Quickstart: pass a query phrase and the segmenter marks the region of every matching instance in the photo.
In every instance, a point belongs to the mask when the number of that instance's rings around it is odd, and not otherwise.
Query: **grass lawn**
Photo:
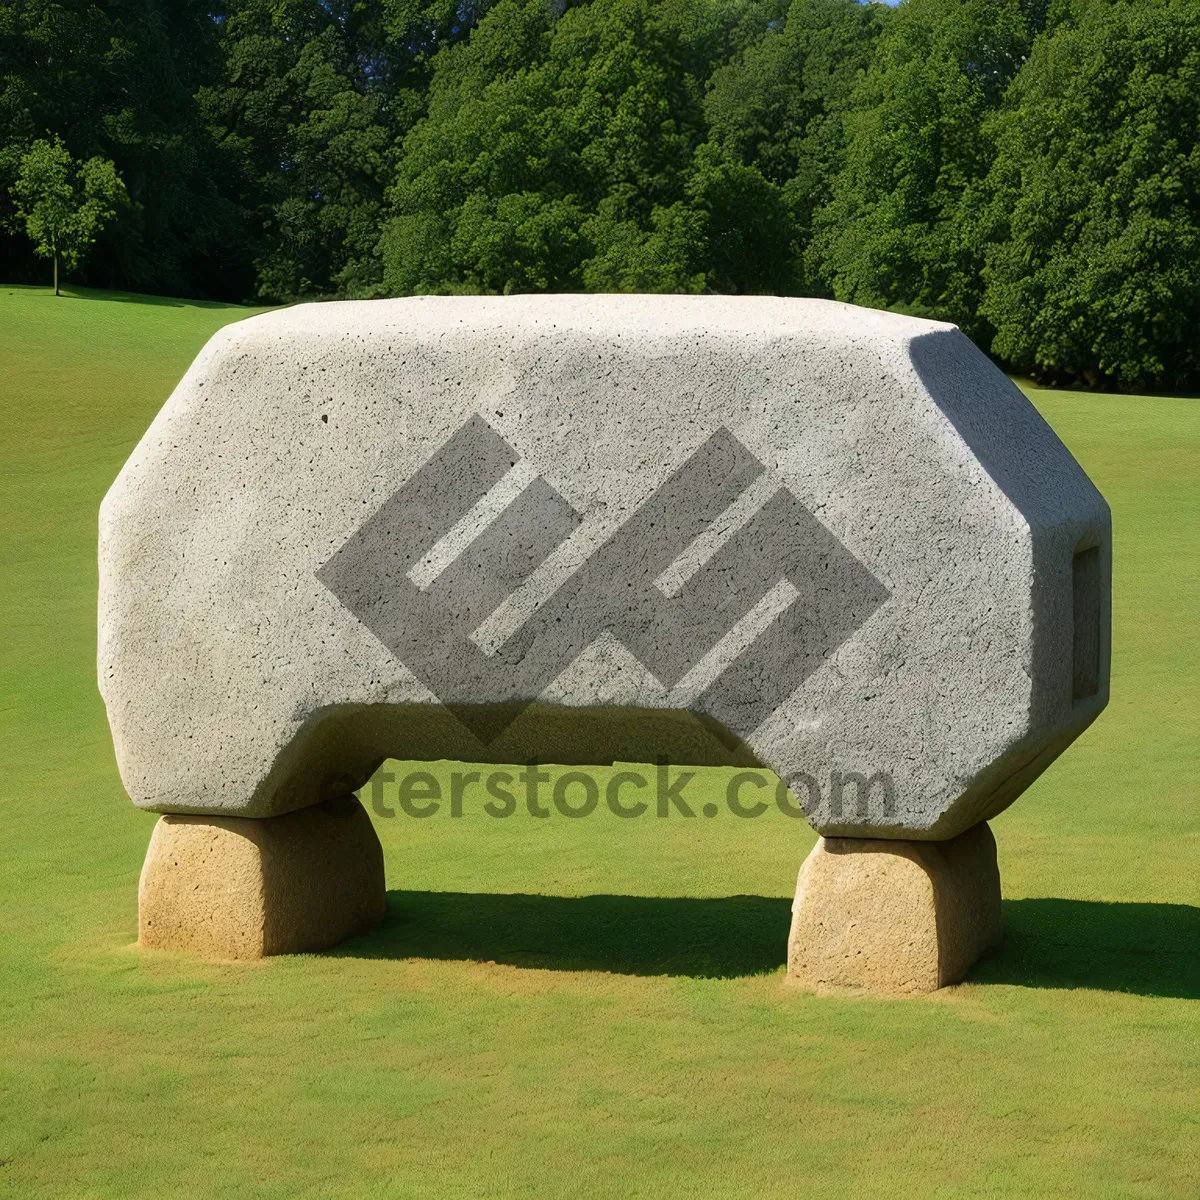
[[[121,789],[95,675],[96,518],[98,502],[142,431],[209,334],[248,310],[98,293],[55,299],[44,288],[0,287],[3,638],[0,849],[0,1194],[19,1196],[881,1196],[1196,1196],[1200,1043],[1200,647],[1196,625],[1200,547],[1200,401],[1039,391],[1031,395],[1112,503],[1116,544],[1112,705],[1090,731],[994,826],[999,846],[1008,940],[960,986],[920,999],[812,998],[781,986],[789,902],[812,833],[774,811],[758,819],[616,821],[484,817],[378,820],[391,889],[386,924],[332,953],[229,966],[136,949],[136,885],[154,816],[134,810]],[[688,788],[696,807],[722,795],[724,774],[710,771]]]

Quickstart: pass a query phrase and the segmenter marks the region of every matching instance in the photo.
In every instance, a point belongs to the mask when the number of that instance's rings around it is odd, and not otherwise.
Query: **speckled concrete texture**
[[[822,834],[941,840],[1002,810],[1103,709],[1108,696],[1110,524],[1106,502],[1019,390],[954,327],[827,302],[776,298],[544,296],[348,302],[292,307],[226,327],[204,349],[139,444],[102,504],[100,523],[99,676],[125,786],[136,805],[158,811],[267,817],[314,804],[337,772],[357,787],[386,756],[483,761],[761,763],[779,771]]]
[[[166,815],[156,824],[141,874],[139,889],[139,944],[147,948],[187,950],[222,959],[244,959],[321,950],[370,927],[383,918],[386,898],[382,849],[366,811],[352,798],[343,798],[273,818]]]
[[[994,837],[984,822],[946,842],[845,838],[821,839],[805,861],[799,875],[788,947],[787,981],[809,991],[853,990],[890,995],[932,991],[961,980],[980,955],[1002,939],[1001,893]]]

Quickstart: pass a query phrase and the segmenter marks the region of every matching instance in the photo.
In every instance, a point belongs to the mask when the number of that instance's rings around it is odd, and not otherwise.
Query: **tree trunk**
[[[58,258],[57,253],[55,250],[52,254],[53,259],[54,289],[54,293],[56,297],[59,296],[58,269]]]

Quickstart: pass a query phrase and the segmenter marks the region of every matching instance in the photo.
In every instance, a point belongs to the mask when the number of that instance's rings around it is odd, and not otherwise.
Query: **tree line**
[[[1007,367],[1042,378],[1135,389],[1200,387],[1200,0],[906,0],[896,8],[850,0],[431,0],[0,0],[0,274],[9,281],[43,281],[53,212],[79,249],[70,260],[75,282],[199,298],[283,302],[301,298],[558,290],[759,293],[819,296],[954,321]],[[59,207],[34,209],[50,178]]]

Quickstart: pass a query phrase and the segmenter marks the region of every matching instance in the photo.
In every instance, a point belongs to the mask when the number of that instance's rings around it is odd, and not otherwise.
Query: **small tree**
[[[116,213],[118,206],[127,202],[127,192],[111,160],[93,157],[77,165],[60,139],[53,141],[37,140],[22,158],[18,178],[10,189],[16,204],[16,216],[22,222],[38,256],[52,259],[55,296],[59,295],[59,260],[68,271],[77,268],[101,229]]]

